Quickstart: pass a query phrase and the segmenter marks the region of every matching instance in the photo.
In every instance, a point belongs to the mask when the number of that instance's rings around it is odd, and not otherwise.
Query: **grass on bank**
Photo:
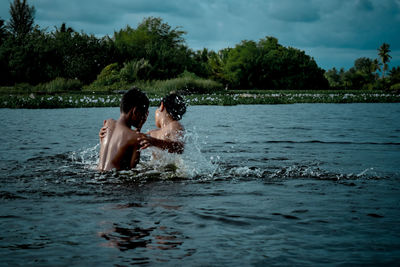
[[[139,79],[128,79],[128,77],[137,76],[136,74],[127,75],[126,72],[133,72],[126,69],[129,65],[118,71],[116,64],[111,64],[102,70],[95,81],[91,84],[83,87],[83,91],[96,92],[113,92],[130,89],[133,85],[140,88],[148,94],[153,95],[162,96],[167,94],[172,91],[182,94],[199,93],[209,93],[222,90],[222,84],[212,80],[201,78],[192,73],[186,71],[177,77],[172,79],[162,80],[153,80],[147,81]]]
[[[112,94],[127,90],[133,86],[140,88],[149,95],[154,96],[163,96],[172,91],[182,94],[203,93],[210,93],[220,91],[222,88],[222,84],[211,80],[189,75],[173,78],[175,79],[146,81],[129,82],[122,80],[118,80],[112,83],[102,82],[96,81],[89,85],[83,86],[78,80],[59,78],[57,78],[47,83],[41,84],[34,86],[27,84],[17,84],[12,87],[0,87],[0,94],[29,94],[33,93],[40,94],[48,94],[75,93],[82,94],[86,93],[103,94]]]
[[[65,108],[88,107],[115,107],[119,106],[122,93],[134,85],[146,92],[150,99],[151,105],[158,105],[161,98],[172,91],[180,93],[184,96],[189,105],[227,105],[250,104],[282,104],[305,103],[385,103],[400,102],[400,95],[397,91],[347,90],[224,90],[222,85],[214,81],[200,78],[187,73],[179,77],[173,79],[158,81],[142,81],[131,83],[121,80],[104,80],[99,79],[90,85],[84,87],[79,81],[58,78],[50,82],[33,86],[26,84],[19,84],[13,87],[0,87],[0,108]]]

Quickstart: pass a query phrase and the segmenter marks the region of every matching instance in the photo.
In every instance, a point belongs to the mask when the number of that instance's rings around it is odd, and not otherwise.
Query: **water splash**
[[[379,179],[385,177],[376,173],[369,172],[374,168],[368,168],[364,170],[357,174],[349,173],[340,173],[329,171],[320,166],[318,162],[318,164],[310,164],[306,165],[300,164],[295,164],[290,166],[282,167],[276,170],[266,170],[263,176],[268,178],[275,179],[277,178],[282,179],[307,178],[322,180],[330,180],[334,181],[345,180],[368,179]]]
[[[157,148],[150,148],[141,152],[141,161],[135,169],[141,173],[135,175],[144,176],[149,176],[154,177],[158,175],[160,179],[189,179],[204,180],[213,179],[219,168],[218,162],[212,158],[209,159],[202,153],[198,134],[194,131],[187,131],[184,137],[185,149],[183,154],[172,154]]]
[[[81,165],[82,166],[87,169],[94,170],[96,169],[98,163],[99,155],[100,144],[98,144],[92,147],[84,148],[80,150],[69,153],[69,159],[75,164]]]
[[[70,169],[76,167],[84,170],[94,171],[95,182],[144,182],[156,180],[168,180],[181,179],[201,181],[220,179],[241,179],[258,178],[272,180],[292,179],[301,178],[336,181],[341,180],[350,180],[368,178],[376,179],[384,177],[373,172],[374,168],[367,168],[356,173],[332,172],[324,168],[319,161],[311,162],[293,163],[287,167],[285,165],[260,167],[235,165],[231,166],[218,155],[211,157],[202,152],[202,147],[203,143],[200,139],[195,128],[186,132],[184,139],[185,143],[185,150],[183,154],[172,154],[156,148],[149,148],[141,152],[141,158],[140,162],[135,169],[126,171],[113,171],[100,174],[95,171],[98,163],[99,153],[99,144],[93,146],[69,153],[68,157],[74,166],[62,166],[66,169]],[[116,177],[118,181],[113,181]]]
[[[183,162],[183,169],[188,177],[193,178],[197,177],[198,178],[202,177],[202,179],[210,179],[214,178],[216,174],[219,170],[219,162],[220,158],[219,156],[207,158],[201,151],[201,143],[199,137],[195,128],[186,133],[184,138],[185,144],[185,151],[182,156]]]
[[[258,178],[270,180],[301,179],[312,179],[337,181],[342,180],[369,179],[380,179],[384,177],[373,172],[374,168],[367,168],[357,173],[339,173],[329,171],[320,166],[320,162],[297,163],[287,166],[271,166],[263,168],[248,166],[229,166],[218,156],[208,158],[201,151],[201,147],[196,133],[192,132],[185,136],[186,145],[184,154],[172,154],[156,148],[149,148],[142,151],[141,160],[135,169],[123,171],[113,171],[102,173],[95,172],[94,178],[96,183],[136,183],[147,182],[157,180],[173,180],[180,179],[202,181],[218,179],[241,179]],[[86,170],[95,171],[97,166],[99,153],[99,144],[95,146],[72,152],[68,156],[72,163],[76,167]],[[62,166],[64,167],[69,169],[74,166]]]
[[[373,170],[375,168],[368,168],[363,171],[356,175],[358,177],[362,177],[363,176],[368,172]]]
[[[264,170],[260,169],[261,168],[249,167],[245,166],[243,167],[234,167],[230,169],[228,173],[230,176],[237,177],[253,177],[262,178],[264,174]]]
[[[134,170],[114,172],[116,171],[107,172],[102,175],[96,175],[96,179],[106,179],[106,177],[118,177],[124,180],[136,181],[141,180],[152,180],[157,179],[161,180],[170,179],[213,179],[219,168],[218,162],[219,156],[208,159],[201,151],[201,147],[198,134],[194,131],[188,131],[185,135],[184,139],[185,143],[185,150],[183,154],[174,154],[151,147],[141,152],[141,160]],[[100,145],[97,145],[85,148],[69,153],[68,157],[71,161],[73,165],[88,170],[96,170],[98,162]]]

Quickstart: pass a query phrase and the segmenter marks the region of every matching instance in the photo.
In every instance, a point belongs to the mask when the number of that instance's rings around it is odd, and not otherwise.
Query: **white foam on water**
[[[202,155],[198,134],[193,131],[189,131],[184,135],[185,149],[183,154],[167,153],[169,152],[152,147],[141,151],[141,160],[134,170],[130,171],[119,171],[118,173],[125,176],[129,175],[133,176],[146,178],[146,176],[152,178],[157,176],[161,179],[175,178],[194,179],[192,178],[207,179],[212,179],[217,171],[219,167],[218,163],[214,161],[220,157],[212,157],[208,160],[203,153]],[[69,153],[68,158],[75,164],[82,165],[84,169],[92,170],[96,170],[98,164],[100,144]]]
[[[375,168],[368,168],[366,169],[355,176],[359,177],[363,176],[368,172],[374,169]]]
[[[243,167],[235,167],[229,170],[229,175],[236,177],[250,177],[248,176],[255,177],[262,177],[264,173],[265,172],[261,169],[257,168],[252,168],[245,166]]]
[[[99,154],[100,144],[96,144],[96,145],[92,147],[84,148],[80,150],[72,152],[69,155],[70,160],[72,160],[72,162],[76,164],[83,165],[85,169],[95,170],[97,167],[98,162],[99,158]]]

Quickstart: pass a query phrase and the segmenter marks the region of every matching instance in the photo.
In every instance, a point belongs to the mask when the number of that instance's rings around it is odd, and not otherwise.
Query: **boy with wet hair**
[[[186,105],[184,99],[180,96],[174,93],[171,93],[163,98],[159,107],[155,112],[155,124],[158,129],[149,131],[146,135],[139,137],[139,141],[142,149],[152,146],[157,147],[163,150],[166,150],[171,153],[183,153],[184,149],[183,134],[184,136],[184,129],[180,122],[179,122],[186,111]]]
[[[113,169],[117,169],[117,170],[134,168],[140,159],[140,143],[139,138],[145,136],[140,131],[147,118],[148,114],[149,100],[145,94],[137,88],[133,88],[123,95],[120,106],[120,118],[116,121],[112,119],[105,120],[101,132],[104,128],[104,134],[100,136],[100,157],[98,166],[98,170],[103,171],[107,171]],[[132,125],[136,130],[131,129]]]

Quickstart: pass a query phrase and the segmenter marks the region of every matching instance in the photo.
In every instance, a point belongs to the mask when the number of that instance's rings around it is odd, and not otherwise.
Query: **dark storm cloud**
[[[311,0],[296,1],[288,0],[281,0],[279,1],[270,1],[268,8],[268,14],[274,18],[280,20],[288,22],[314,22],[320,19],[319,11],[317,7],[313,5]]]
[[[400,48],[399,29],[397,26],[400,21],[399,1],[385,0],[372,2],[367,0],[351,1],[344,2],[338,9],[325,10],[321,12],[321,22],[310,25],[309,43],[306,45],[317,44],[329,47],[337,47],[352,48],[369,49],[376,48],[379,43],[386,42],[391,43],[392,47],[398,49]],[[304,33],[307,30],[303,29]]]
[[[258,40],[267,36],[275,36],[283,45],[296,47],[304,50],[315,58],[319,64],[326,68],[330,68],[334,64],[340,64],[339,59],[344,67],[349,67],[358,56],[376,56],[376,49],[384,42],[390,43],[392,51],[392,61],[399,61],[398,57],[400,49],[400,0],[250,0],[246,1],[238,0],[169,0],[67,0],[28,0],[36,9],[36,23],[51,30],[65,22],[76,30],[94,34],[98,36],[111,35],[116,31],[128,25],[135,27],[146,17],[153,16],[162,18],[173,27],[180,26],[188,33],[185,37],[189,46],[195,49],[200,49],[204,47],[216,50],[233,46],[243,40]],[[4,19],[8,19],[9,1],[0,1],[0,16]]]
[[[374,10],[372,2],[369,0],[359,0],[357,4],[357,8],[362,9],[360,10],[372,11]]]

